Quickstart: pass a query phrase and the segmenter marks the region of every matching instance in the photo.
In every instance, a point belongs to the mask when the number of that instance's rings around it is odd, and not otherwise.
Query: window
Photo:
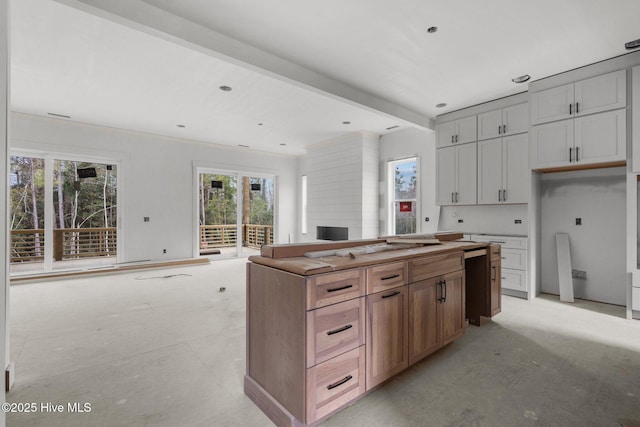
[[[418,199],[418,159],[414,157],[390,162],[388,164],[389,195],[390,203],[388,211],[388,225],[389,233],[393,235],[417,233]]]

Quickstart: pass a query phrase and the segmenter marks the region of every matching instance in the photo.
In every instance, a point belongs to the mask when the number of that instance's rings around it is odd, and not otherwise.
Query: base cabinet
[[[408,363],[408,287],[405,285],[389,291],[381,292],[367,296],[367,311],[369,318],[367,333],[367,389],[371,389],[406,368]]]

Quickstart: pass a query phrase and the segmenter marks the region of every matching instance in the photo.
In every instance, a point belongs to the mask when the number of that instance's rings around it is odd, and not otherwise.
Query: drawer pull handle
[[[395,291],[394,293],[387,295],[381,296],[382,299],[384,299],[392,297],[397,295],[401,293],[400,291]]]
[[[350,324],[347,325],[342,327],[334,330],[330,331],[327,332],[327,335],[331,335],[336,334],[354,327]]]
[[[492,266],[493,274],[491,280],[495,282],[496,278],[497,278],[497,273],[496,275],[497,271],[496,266]]]
[[[400,274],[394,274],[394,275],[383,277],[380,279],[383,280],[383,281],[392,279],[400,277]]]
[[[351,288],[354,286],[352,285],[345,285],[347,286],[338,287],[340,288],[327,289],[327,292],[334,292],[346,289]]]
[[[330,390],[339,386],[347,382],[353,378],[352,375],[347,375],[346,377],[339,381],[335,383],[331,384],[327,386],[327,389]]]

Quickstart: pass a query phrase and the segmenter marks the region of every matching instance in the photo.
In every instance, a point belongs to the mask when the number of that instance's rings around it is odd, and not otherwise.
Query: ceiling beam
[[[158,37],[181,46],[199,51],[210,56],[277,79],[354,106],[386,115],[413,127],[428,130],[435,130],[435,119],[395,103],[341,82],[255,47],[234,39],[139,0],[55,0],[55,1]]]

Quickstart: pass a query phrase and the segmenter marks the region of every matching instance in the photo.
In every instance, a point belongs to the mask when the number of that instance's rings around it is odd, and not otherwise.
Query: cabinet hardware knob
[[[502,127],[499,125],[498,129],[499,131],[499,136],[501,133]]]
[[[580,103],[576,102],[576,114],[580,113],[579,112],[579,104]]]
[[[440,294],[441,296],[435,299],[439,302],[442,303],[443,303],[443,281],[438,281],[436,284],[436,286],[440,287]],[[437,290],[436,288],[436,297],[437,295]]]
[[[400,291],[396,291],[388,295],[381,296],[382,299],[384,299],[388,298],[393,297],[401,293]]]
[[[340,328],[330,331],[327,332],[327,335],[331,335],[339,333],[349,329],[353,327],[351,324],[349,324]]]
[[[506,125],[503,125],[503,134],[506,134]]]
[[[570,116],[573,112],[572,111],[572,106],[574,105],[570,104],[569,106],[569,108],[570,106],[569,111]]]
[[[444,303],[446,302],[447,294],[447,285],[446,280],[443,280],[443,287],[444,291],[443,300],[442,302]]]
[[[454,143],[454,135],[452,135],[451,138],[451,143]]]
[[[498,201],[502,201],[501,198],[501,190],[498,190]]]
[[[389,280],[400,277],[400,274],[394,274],[389,276],[383,277],[380,279],[384,281],[386,280]]]
[[[335,383],[331,384],[327,386],[327,389],[330,390],[339,386],[347,382],[353,378],[352,375],[349,375],[347,376],[341,380]]]
[[[491,281],[495,281],[497,277],[497,273],[496,275],[497,270],[495,265],[491,267],[493,272],[492,276]]]
[[[576,147],[576,162],[580,161],[579,160],[579,148],[581,147]]]
[[[570,147],[569,150],[569,161],[572,162],[572,147]]]
[[[352,285],[347,285],[337,288],[327,289],[326,293],[327,292],[334,292],[346,289],[351,288],[354,286]]]

